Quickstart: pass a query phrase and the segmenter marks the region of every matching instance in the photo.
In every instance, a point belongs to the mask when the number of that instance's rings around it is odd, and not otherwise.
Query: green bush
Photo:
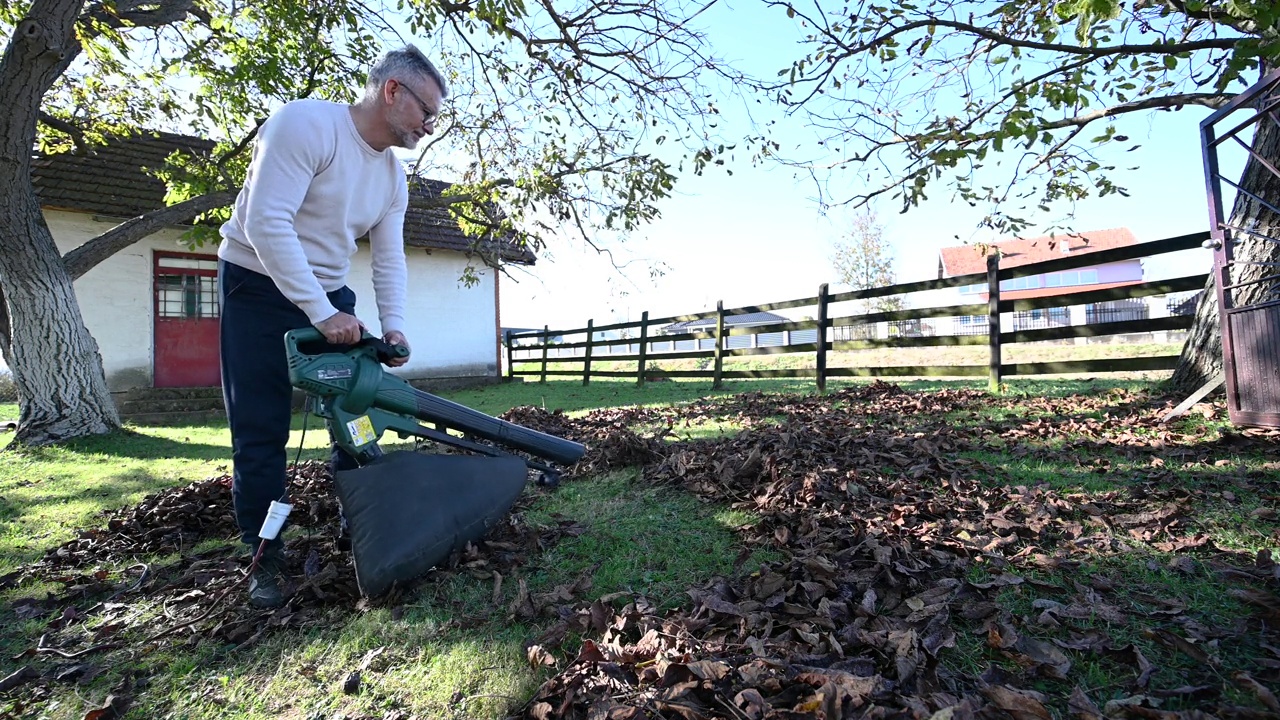
[[[11,373],[6,370],[0,373],[0,402],[17,402],[16,386]]]

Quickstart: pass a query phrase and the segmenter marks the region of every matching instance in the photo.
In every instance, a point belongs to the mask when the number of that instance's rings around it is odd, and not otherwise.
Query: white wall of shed
[[[478,285],[467,287],[460,280],[470,261],[462,253],[407,247],[409,275],[405,333],[413,349],[410,363],[394,372],[409,379],[495,376],[498,372],[496,274],[491,268],[477,266]],[[152,271],[155,252],[194,252],[180,243],[181,230],[168,228],[122,250],[88,271],[74,283],[82,316],[99,349],[112,391],[152,386],[154,349],[154,311],[152,289]],[[100,220],[87,213],[46,209],[45,216],[60,252],[65,253],[110,229],[117,220]],[[353,258],[348,284],[357,293],[357,314],[375,333],[381,330],[372,286],[369,247],[363,244]],[[210,246],[193,251],[213,256],[217,248]]]

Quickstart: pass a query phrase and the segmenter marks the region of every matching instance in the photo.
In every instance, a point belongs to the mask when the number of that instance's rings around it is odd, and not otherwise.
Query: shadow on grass
[[[0,568],[14,567],[37,560],[50,550],[71,539],[78,530],[99,528],[105,525],[107,515],[125,507],[135,505],[147,496],[170,487],[186,484],[195,478],[158,476],[141,469],[131,469],[82,481],[69,478],[49,478],[7,479],[0,488],[0,545],[4,550]]]

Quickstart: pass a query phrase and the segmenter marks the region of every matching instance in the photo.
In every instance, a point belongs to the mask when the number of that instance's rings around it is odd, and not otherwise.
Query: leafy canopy
[[[1030,213],[1049,210],[1053,203],[1125,192],[1101,149],[1118,144],[1127,150],[1138,147],[1119,131],[1116,119],[1133,112],[1194,106],[1219,107],[1255,79],[1264,59],[1275,59],[1280,49],[1276,28],[1280,6],[1272,2],[1181,0],[1035,0],[1012,2],[829,0],[769,0],[808,29],[806,54],[780,73],[779,81],[761,86],[812,125],[827,158],[782,156],[779,144],[756,137],[758,154],[807,169],[819,183],[826,204],[863,204],[882,194],[894,198],[903,210],[919,205],[940,184],[958,199],[990,210],[983,223],[1001,232],[1018,232],[1031,224]]]
[[[443,123],[422,148],[416,169],[429,177],[455,183],[446,196],[427,203],[450,208],[465,229],[481,239],[503,232],[536,250],[554,235],[575,234],[590,242],[624,235],[658,214],[656,202],[669,194],[681,169],[699,172],[725,149],[713,141],[717,109],[711,97],[723,64],[709,54],[695,22],[704,5],[676,0],[657,2],[559,0],[498,0],[289,3],[246,3],[239,0],[120,0],[83,4],[76,32],[82,52],[45,97],[39,145],[44,152],[87,149],[109,137],[146,129],[199,135],[219,141],[207,159],[174,155],[168,167],[155,169],[170,185],[170,204],[242,183],[254,127],[281,103],[304,96],[351,102],[361,92],[365,71],[381,52],[412,41],[437,62],[452,87]],[[32,7],[6,3],[0,10],[0,28],[7,36]]]

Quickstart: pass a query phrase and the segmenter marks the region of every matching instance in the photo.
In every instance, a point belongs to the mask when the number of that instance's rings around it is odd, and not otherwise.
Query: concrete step
[[[143,424],[164,424],[201,423],[225,417],[221,387],[201,387],[197,388],[137,388],[127,391],[113,394],[117,409],[122,419],[128,422]]]
[[[215,411],[150,412],[144,412],[129,414],[121,414],[121,418],[124,422],[135,425],[181,426],[188,425],[201,425],[221,420],[225,421],[225,412],[219,409]]]
[[[116,402],[118,412],[123,415],[132,415],[142,413],[200,412],[222,412],[224,408],[222,397],[216,398],[130,400]]]
[[[137,388],[121,392],[114,393],[118,402],[122,400],[159,400],[213,398],[222,399],[222,387],[214,387],[176,388]]]

